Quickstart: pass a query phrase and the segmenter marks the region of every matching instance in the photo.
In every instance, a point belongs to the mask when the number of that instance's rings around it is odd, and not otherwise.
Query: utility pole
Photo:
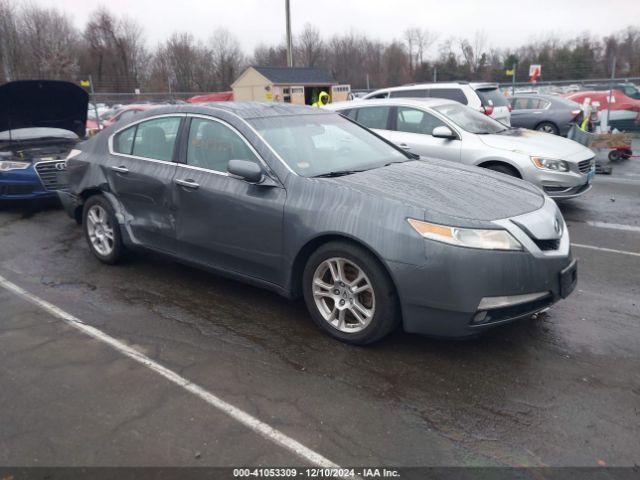
[[[437,82],[437,66],[434,66],[433,77],[433,81],[434,83]]]
[[[293,50],[291,29],[290,6],[290,0],[285,0],[286,16],[286,33],[287,55],[287,63],[289,68],[293,67]]]
[[[370,88],[369,75],[367,72],[366,77],[366,87],[368,91]]]
[[[512,96],[516,95],[515,94],[516,75],[516,65],[518,65],[514,62],[512,66]]]

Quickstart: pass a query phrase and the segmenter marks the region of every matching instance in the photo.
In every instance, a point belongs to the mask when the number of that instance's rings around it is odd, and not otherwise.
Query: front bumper
[[[555,199],[563,199],[574,198],[583,195],[591,189],[593,180],[595,173],[595,161],[593,161],[591,169],[587,172],[580,172],[575,165],[576,171],[560,172],[548,171],[532,167],[525,173],[524,178],[540,188],[549,196]]]
[[[40,179],[33,166],[29,166],[26,170],[14,170],[0,173],[0,200],[29,200],[49,198],[56,198],[56,191],[45,189]]]
[[[408,332],[445,337],[462,337],[475,335],[491,327],[524,318],[543,310],[570,294],[576,284],[576,262],[569,255],[538,258],[527,252],[509,252],[489,251],[457,247],[425,240],[427,256],[425,264],[419,266],[393,262],[388,263],[400,295],[404,329]],[[503,304],[494,303],[493,308],[485,308],[496,297],[506,297]]]

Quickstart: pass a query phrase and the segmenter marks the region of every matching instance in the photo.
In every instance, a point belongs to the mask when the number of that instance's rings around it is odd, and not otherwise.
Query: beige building
[[[315,101],[322,90],[330,95],[332,102],[347,100],[350,89],[350,85],[339,85],[328,72],[322,69],[306,67],[263,67],[253,66],[247,68],[235,81],[231,86],[233,90],[235,101],[254,101],[281,102],[310,105]]]

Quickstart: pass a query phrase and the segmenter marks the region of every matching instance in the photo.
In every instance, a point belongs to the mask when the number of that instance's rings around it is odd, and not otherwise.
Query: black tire
[[[102,262],[106,264],[115,264],[121,259],[124,253],[124,247],[122,243],[122,239],[118,223],[113,209],[109,201],[101,195],[93,195],[85,202],[83,210],[83,229],[89,248],[95,257]],[[95,206],[99,206],[106,212],[107,220],[111,227],[113,232],[113,247],[109,254],[103,254],[97,250],[90,239],[89,230],[89,222],[87,218],[89,210]]]
[[[621,153],[620,150],[614,149],[609,152],[608,157],[609,161],[614,162],[620,161],[623,158]]]
[[[517,171],[512,167],[507,165],[501,164],[491,164],[484,167],[490,170],[505,174],[513,177],[520,178],[520,177]]]
[[[559,133],[559,129],[554,123],[550,122],[540,122],[535,128],[535,130],[556,135],[560,134]]]
[[[394,330],[400,324],[400,308],[395,288],[387,273],[375,256],[362,247],[344,241],[333,241],[320,246],[309,258],[305,267],[302,280],[303,284],[302,288],[306,305],[315,323],[323,330],[333,337],[346,343],[360,345],[370,344],[384,337]],[[363,271],[370,281],[375,297],[375,309],[369,324],[358,332],[343,332],[333,326],[323,317],[316,304],[313,295],[313,279],[317,268],[326,260],[333,258],[343,258],[351,262]]]

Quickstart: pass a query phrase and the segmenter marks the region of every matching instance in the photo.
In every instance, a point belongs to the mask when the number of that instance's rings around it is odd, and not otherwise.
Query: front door
[[[398,106],[391,113],[391,121],[390,130],[384,133],[385,137],[400,147],[418,155],[454,161],[460,161],[461,149],[461,141],[433,137],[431,133],[435,127],[442,126],[452,127],[430,113],[417,108]]]
[[[109,187],[121,204],[124,226],[134,243],[169,253],[175,253],[175,212],[172,199],[173,187],[173,180],[176,170],[174,154],[178,134],[183,116],[164,116],[142,121],[115,134],[111,140],[110,155],[106,170]]]
[[[174,183],[175,198],[178,218],[177,233],[179,256],[191,261],[227,271],[238,273],[276,284],[282,285],[282,238],[283,216],[286,192],[276,181],[257,185],[228,175],[227,166],[231,159],[261,162],[253,148],[233,127],[217,119],[192,116],[190,120],[184,163],[178,165]]]

